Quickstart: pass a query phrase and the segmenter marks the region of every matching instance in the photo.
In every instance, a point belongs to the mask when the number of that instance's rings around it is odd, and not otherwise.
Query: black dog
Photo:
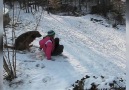
[[[35,38],[43,36],[37,31],[28,31],[28,32],[21,34],[15,41],[15,42],[14,46],[12,46],[4,45],[5,48],[9,48],[17,50],[27,50],[25,49],[29,50],[29,48],[33,45],[28,45],[35,40]]]

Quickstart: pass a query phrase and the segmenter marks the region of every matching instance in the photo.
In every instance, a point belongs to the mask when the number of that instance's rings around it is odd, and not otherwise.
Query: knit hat
[[[48,36],[52,36],[56,34],[55,33],[53,30],[51,30],[47,32]]]

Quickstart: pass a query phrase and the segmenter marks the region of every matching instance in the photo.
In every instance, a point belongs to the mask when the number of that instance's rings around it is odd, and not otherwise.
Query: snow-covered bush
[[[87,75],[81,79],[76,81],[72,86],[72,90],[126,90],[126,85],[125,87],[126,83],[125,85],[125,80],[124,80],[121,78],[117,77],[113,77],[113,76],[108,78],[104,76],[91,76]]]

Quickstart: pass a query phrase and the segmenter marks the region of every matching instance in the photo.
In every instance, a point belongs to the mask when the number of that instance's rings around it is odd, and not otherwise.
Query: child
[[[45,55],[46,56],[48,60],[52,60],[51,56],[55,56],[61,54],[63,52],[64,46],[63,45],[59,45],[59,38],[54,38],[55,36],[55,32],[52,30],[51,30],[47,32],[47,36],[43,37],[43,39],[39,41],[40,49],[42,49],[44,51]]]

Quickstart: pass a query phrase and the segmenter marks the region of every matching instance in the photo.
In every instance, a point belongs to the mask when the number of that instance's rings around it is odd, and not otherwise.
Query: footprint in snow
[[[39,65],[41,64],[36,64],[36,67],[40,67],[41,65],[41,68],[45,68],[45,65],[43,64]]]
[[[40,65],[41,64],[36,64],[36,67],[39,67]]]
[[[51,77],[47,76],[46,77],[42,79],[43,83],[47,83],[47,82],[51,81]]]
[[[43,64],[42,63],[41,68],[45,68],[45,65]]]

